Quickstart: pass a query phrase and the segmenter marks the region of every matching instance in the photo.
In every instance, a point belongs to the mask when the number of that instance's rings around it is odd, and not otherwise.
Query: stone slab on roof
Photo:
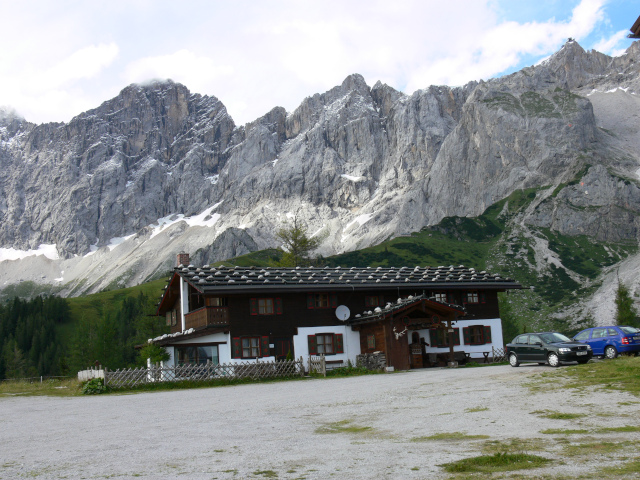
[[[512,279],[462,266],[416,267],[298,267],[292,268],[230,267],[215,267],[207,265],[200,267],[179,265],[174,271],[201,292],[220,291],[270,290],[282,289],[293,290],[302,288],[315,290],[342,289],[349,287],[355,289],[379,289],[393,287],[416,287],[421,289],[448,288],[469,288],[478,287],[500,289],[522,289],[521,285]]]

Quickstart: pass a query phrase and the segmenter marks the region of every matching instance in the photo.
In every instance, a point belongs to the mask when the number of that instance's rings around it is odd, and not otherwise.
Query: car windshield
[[[624,332],[622,333],[630,334],[634,334],[640,332],[640,330],[634,327],[626,326],[622,326],[618,328]]]
[[[562,334],[555,332],[553,333],[549,333],[541,334],[540,336],[543,340],[546,343],[567,342],[571,341],[569,338]]]

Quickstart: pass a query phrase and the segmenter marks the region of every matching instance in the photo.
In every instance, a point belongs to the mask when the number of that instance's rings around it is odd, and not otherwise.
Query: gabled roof
[[[419,267],[353,267],[349,268],[333,267],[262,268],[258,267],[212,267],[208,265],[198,268],[192,265],[187,266],[181,265],[173,270],[202,294],[224,293],[287,291],[303,291],[380,290],[392,288],[414,288],[418,290],[477,288],[500,290],[523,288],[516,280],[461,266]]]
[[[640,15],[637,20],[635,22],[630,29],[632,33],[628,35],[628,38],[640,38]]]
[[[377,307],[372,310],[366,311],[362,314],[355,315],[355,317],[344,322],[348,325],[356,325],[377,322],[396,315],[410,312],[419,306],[428,307],[430,310],[444,314],[448,313],[461,316],[466,314],[464,307],[437,301],[433,298],[429,298],[425,295],[412,296],[402,299],[399,298],[396,303],[388,303],[383,307]]]

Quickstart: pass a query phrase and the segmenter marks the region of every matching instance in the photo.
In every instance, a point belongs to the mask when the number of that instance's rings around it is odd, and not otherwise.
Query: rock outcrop
[[[186,87],[171,81],[127,87],[115,98],[65,124],[34,125],[7,111],[0,116],[0,246],[24,251],[55,243],[61,259],[56,261],[68,292],[84,279],[84,270],[93,272],[84,289],[97,290],[115,281],[127,285],[141,281],[169,265],[177,250],[199,251],[203,263],[277,244],[273,233],[294,214],[312,233],[327,231],[320,252],[326,255],[371,245],[403,232],[414,231],[452,215],[473,216],[518,189],[549,187],[552,192],[542,197],[523,222],[571,235],[585,233],[603,240],[637,240],[640,197],[638,190],[638,121],[632,122],[640,86],[640,47],[636,41],[622,57],[611,58],[570,41],[545,62],[504,77],[458,87],[434,86],[406,95],[378,82],[371,89],[357,73],[327,92],[304,99],[295,111],[288,113],[279,106],[247,125],[237,127],[218,98],[191,94]],[[113,266],[99,273],[88,266],[95,251]],[[0,281],[16,281],[15,276],[5,262],[0,263]],[[610,107],[612,101],[629,106],[629,113]],[[127,247],[115,246],[124,237]]]

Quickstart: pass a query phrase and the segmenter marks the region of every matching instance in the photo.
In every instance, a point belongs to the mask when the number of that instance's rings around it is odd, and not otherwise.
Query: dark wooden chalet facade
[[[355,356],[365,352],[382,351],[386,353],[388,364],[398,369],[422,366],[423,362],[417,359],[416,344],[422,344],[421,355],[426,355],[428,349],[448,351],[450,339],[442,330],[456,320],[462,329],[464,321],[480,325],[486,319],[499,320],[497,292],[522,287],[515,281],[465,267],[325,268],[196,267],[188,264],[187,257],[182,257],[160,301],[157,314],[165,317],[172,333],[153,340],[170,351],[174,363],[201,361],[238,362],[264,357],[283,359],[289,354],[296,358],[323,353],[337,362],[355,361]],[[337,308],[350,314],[339,319],[336,313]]]

